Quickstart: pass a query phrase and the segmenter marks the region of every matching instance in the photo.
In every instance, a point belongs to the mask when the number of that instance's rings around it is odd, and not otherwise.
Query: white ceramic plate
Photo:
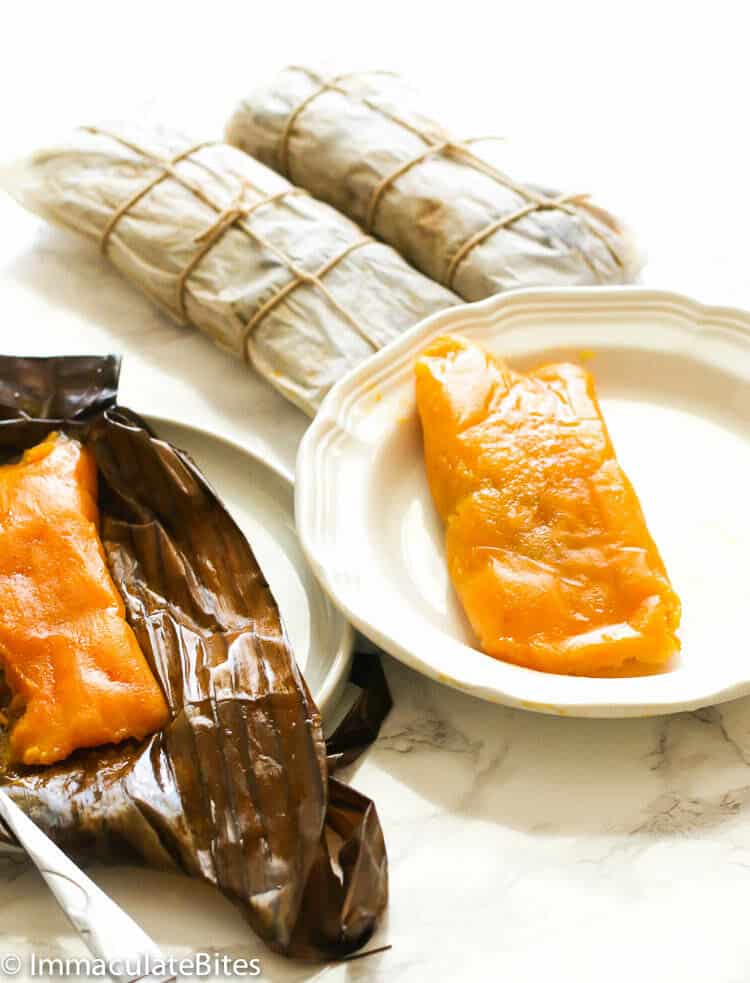
[[[207,432],[160,417],[147,417],[156,434],[189,453],[213,486],[250,543],[276,599],[297,662],[323,715],[330,715],[346,683],[352,654],[352,630],[318,585],[300,548],[294,525],[294,496],[292,479],[233,442]]]
[[[430,317],[339,383],[330,393],[302,441],[297,462],[296,513],[301,544],[322,584],[343,612],[369,638],[413,668],[451,686],[489,700],[551,713],[590,716],[655,715],[719,702],[750,693],[750,642],[747,631],[750,603],[750,313],[706,307],[676,295],[633,287],[523,290]],[[594,374],[603,409],[620,460],[636,488],[671,578],[683,601],[680,662],[667,674],[625,679],[580,678],[546,674],[496,661],[479,652],[448,580],[440,526],[425,479],[412,376],[414,359],[429,339],[446,331],[463,333],[523,368],[558,359],[584,360]]]

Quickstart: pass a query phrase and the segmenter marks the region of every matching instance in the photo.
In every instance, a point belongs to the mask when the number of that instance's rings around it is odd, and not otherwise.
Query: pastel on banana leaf
[[[250,546],[195,464],[184,452],[157,437],[135,413],[116,405],[119,360],[112,357],[0,358],[0,463],[10,460],[57,429],[85,443],[95,456],[99,474],[100,531],[110,572],[124,600],[128,620],[166,697],[171,718],[163,729],[145,740],[79,751],[49,768],[4,765],[0,771],[0,785],[46,833],[71,854],[176,870],[211,883],[238,905],[255,931],[270,947],[284,954],[310,959],[338,958],[357,949],[369,938],[387,901],[387,859],[375,806],[369,799],[332,778],[331,771],[373,740],[391,702],[377,656],[355,663],[365,697],[348,714],[331,739],[330,763],[318,712],[291,652],[276,603]],[[330,830],[341,840],[337,870],[328,848]]]

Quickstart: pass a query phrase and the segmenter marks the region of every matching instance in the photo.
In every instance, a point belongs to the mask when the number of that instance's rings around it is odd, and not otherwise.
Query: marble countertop
[[[689,983],[744,983],[750,975],[750,936],[745,925],[750,888],[750,699],[673,717],[620,721],[553,718],[484,704],[427,680],[385,657],[395,705],[378,742],[351,774],[353,784],[375,799],[385,832],[391,864],[391,901],[387,917],[371,945],[391,944],[391,950],[358,961],[323,968],[291,964],[264,951],[228,902],[178,877],[133,870],[91,869],[95,879],[172,953],[209,949],[260,957],[265,979],[283,981],[548,980],[583,983],[676,979]],[[703,301],[750,306],[745,240],[748,208],[733,192],[745,182],[746,137],[716,123],[712,106],[741,110],[725,93],[736,91],[718,54],[697,85],[679,52],[673,92],[683,84],[693,103],[675,102],[667,125],[659,59],[646,44],[637,79],[613,79],[608,94],[591,93],[593,127],[580,120],[571,141],[552,112],[548,131],[526,130],[530,146],[551,139],[558,148],[563,181],[579,164],[583,178],[637,228],[650,253],[644,283],[683,291]],[[46,226],[0,197],[0,349],[27,354],[119,351],[124,357],[120,398],[143,413],[164,413],[224,434],[290,469],[307,419],[248,370],[193,331],[175,326],[109,268],[93,246]],[[178,78],[200,118],[217,130],[235,94],[274,65],[304,57],[305,29],[323,45],[323,31],[303,16],[288,50],[275,40],[251,72],[239,70],[240,40],[223,41],[227,72],[200,91],[178,67],[200,55],[199,24],[185,25],[177,46],[155,67],[146,66],[131,92],[104,70],[95,40],[106,28],[94,25],[62,54],[42,39],[47,81],[25,89],[1,156],[13,155],[47,124],[56,131],[62,118],[93,118],[108,100],[131,110],[147,101],[164,78]],[[22,864],[0,859],[0,950],[79,955],[85,952],[38,877]],[[570,99],[581,79],[554,46],[540,40],[542,56]],[[447,98],[448,87],[438,56],[423,55],[413,73]],[[643,6],[663,44],[670,35],[667,22]],[[407,47],[396,42],[389,63],[408,70]],[[529,89],[527,111],[540,113],[544,101]],[[608,68],[603,51],[594,49],[591,71]],[[523,123],[516,104],[502,125]],[[280,14],[269,14],[268,34],[280,29]],[[702,28],[689,23],[691,43],[699,45]],[[132,20],[142,22],[148,8],[138,4]],[[57,71],[61,91],[51,93],[49,80]],[[168,28],[160,12],[151,32]],[[634,45],[639,35],[631,25],[624,34]],[[87,71],[68,66],[91,57]],[[9,71],[19,71],[19,56],[12,53]],[[632,97],[638,99],[639,113],[627,112]],[[123,45],[137,36],[125,25]],[[67,28],[55,19],[49,36]],[[372,44],[388,42],[378,28]],[[92,87],[92,71],[107,79]],[[436,36],[449,44],[449,26]],[[499,87],[505,70],[493,65]]]

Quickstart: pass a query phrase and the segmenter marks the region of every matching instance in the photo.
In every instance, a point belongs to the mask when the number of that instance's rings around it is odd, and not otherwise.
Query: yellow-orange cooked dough
[[[417,403],[423,430],[426,470],[435,504],[445,524],[447,557],[451,579],[483,650],[493,657],[548,672],[587,675],[622,675],[662,669],[679,648],[680,604],[647,526],[636,493],[618,463],[595,394],[592,376],[580,366],[568,364],[547,365],[527,374],[513,371],[481,348],[458,337],[444,336],[429,344],[416,363]]]
[[[166,723],[168,714],[164,697],[125,617],[123,601],[110,576],[98,531],[97,472],[93,455],[77,441],[54,432],[15,463],[0,467],[0,662],[13,695],[12,716],[17,717],[9,736],[12,760],[26,764],[49,764],[67,757],[75,749],[146,736]]]

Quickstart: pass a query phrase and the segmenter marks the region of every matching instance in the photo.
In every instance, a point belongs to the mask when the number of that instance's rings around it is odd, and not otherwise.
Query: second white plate
[[[446,312],[428,319],[356,370],[332,390],[302,441],[297,464],[296,515],[301,544],[322,584],[349,619],[373,641],[420,672],[484,699],[551,713],[593,716],[650,715],[698,707],[750,693],[750,649],[745,636],[750,603],[748,489],[750,485],[750,315],[736,310],[707,308],[681,296],[639,288],[524,290]],[[459,332],[497,352],[521,369],[552,360],[584,360],[593,372],[604,413],[621,463],[636,487],[649,524],[683,604],[682,656],[669,673],[636,678],[600,679],[547,674],[496,661],[479,652],[448,579],[440,525],[426,483],[413,389],[413,361],[429,339],[445,332]]]

